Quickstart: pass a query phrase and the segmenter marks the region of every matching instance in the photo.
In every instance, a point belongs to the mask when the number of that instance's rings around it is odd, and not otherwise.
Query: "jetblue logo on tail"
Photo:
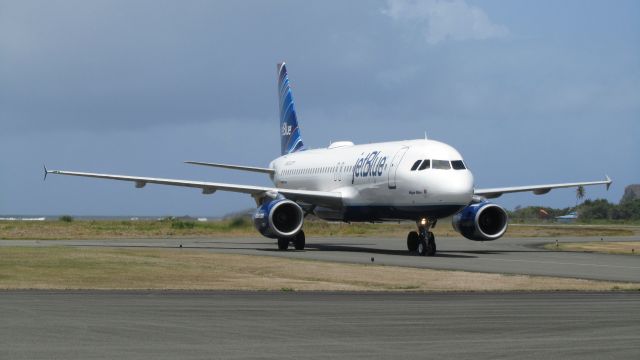
[[[283,136],[287,136],[291,135],[291,126],[286,123],[282,123],[282,130],[281,135]]]
[[[278,65],[278,86],[279,102],[280,118],[281,154],[283,155],[304,149],[299,127],[291,90],[285,64],[282,63]]]

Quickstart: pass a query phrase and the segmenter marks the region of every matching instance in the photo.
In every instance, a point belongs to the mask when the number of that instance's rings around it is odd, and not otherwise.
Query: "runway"
[[[27,292],[0,292],[0,358],[7,359],[193,359],[216,358],[311,359],[342,358],[359,359],[426,358],[493,359],[497,358],[546,359],[637,359],[640,355],[640,293],[479,293],[418,294],[406,293],[375,294],[328,293],[158,292],[65,292]]]
[[[192,249],[211,252],[275,256],[352,263],[371,263],[372,257],[376,264],[438,269],[461,270],[480,272],[551,276],[631,282],[640,282],[640,257],[629,255],[612,255],[576,252],[555,252],[542,249],[544,243],[555,243],[556,238],[504,238],[489,242],[475,242],[460,238],[437,238],[438,252],[435,257],[421,257],[406,251],[405,239],[366,237],[332,238],[307,238],[307,248],[303,251],[278,251],[274,240],[261,237],[234,237],[230,238],[196,239],[155,239],[109,240],[43,241],[8,240],[0,241],[0,246],[57,246],[62,245],[71,246],[175,248]],[[600,241],[600,238],[557,238],[562,242]],[[619,241],[632,240],[639,241],[638,237],[602,239]]]
[[[380,359],[397,358],[428,358],[493,359],[497,358],[550,359],[635,359],[640,357],[640,292],[585,293],[358,293],[236,292],[88,292],[0,291],[0,359],[110,359],[114,358],[157,359],[250,358],[281,359],[352,358]],[[134,247],[249,254],[358,263],[371,263],[415,267],[505,273],[545,275],[640,282],[640,258],[634,256],[546,251],[540,248],[542,244],[556,241],[551,238],[502,239],[494,242],[478,243],[458,238],[439,238],[437,257],[421,257],[408,254],[403,239],[367,238],[309,238],[307,250],[280,252],[269,238],[83,240],[69,241],[19,240],[0,241],[0,246]],[[600,239],[561,238],[560,241],[592,241]],[[614,240],[638,240],[633,237]]]

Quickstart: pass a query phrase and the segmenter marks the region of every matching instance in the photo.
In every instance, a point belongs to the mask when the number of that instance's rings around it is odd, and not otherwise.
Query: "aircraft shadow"
[[[342,252],[355,252],[379,254],[399,256],[409,256],[413,257],[418,255],[416,253],[412,253],[406,250],[395,250],[374,248],[344,244],[319,244],[315,243],[313,244],[307,244],[305,251]],[[465,258],[473,258],[478,257],[473,255],[453,254],[449,252],[437,252],[435,256],[436,257]]]
[[[550,250],[463,250],[465,251],[457,250],[448,251],[448,252],[455,253],[471,254],[484,255],[495,255],[513,253],[548,253]]]
[[[415,252],[410,253],[406,250],[398,250],[374,248],[365,246],[370,244],[341,244],[319,243],[307,244],[305,250],[300,251],[289,248],[288,252],[341,252],[364,253],[399,256],[418,256]],[[237,246],[233,247],[219,246],[195,246],[185,245],[180,248],[180,244],[172,245],[139,245],[95,244],[80,244],[67,246],[74,247],[123,248],[170,249],[209,250],[251,250],[265,252],[281,252],[274,244],[267,247],[241,247]],[[458,250],[446,251],[438,251],[434,257],[447,258],[476,258],[480,255],[496,255],[512,253],[547,253],[551,251],[539,249],[537,250],[470,250],[462,251]],[[216,244],[225,245],[238,245],[238,243],[230,242],[215,242]],[[265,246],[265,243],[244,243],[241,245],[260,245]],[[574,251],[563,251],[566,253],[570,253]]]
[[[230,245],[236,245],[240,244],[245,245],[265,245],[265,242],[241,242],[243,243],[228,241],[195,241],[192,243],[199,244],[209,244]]]
[[[152,249],[169,249],[202,250],[245,250],[268,251],[275,250],[270,248],[261,248],[239,247],[226,247],[204,246],[193,246],[185,245],[181,247],[180,244],[174,245],[133,245],[89,244],[74,244],[70,245],[64,245],[70,247],[85,247],[108,248],[129,248]],[[253,244],[256,245],[265,245],[261,243],[259,244]]]

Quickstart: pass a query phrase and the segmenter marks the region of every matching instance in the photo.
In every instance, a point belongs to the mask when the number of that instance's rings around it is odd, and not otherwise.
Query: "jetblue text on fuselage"
[[[383,170],[386,163],[387,157],[382,155],[381,151],[374,151],[372,152],[362,156],[358,158],[353,168],[352,185],[357,177],[367,178],[366,177],[382,176]]]

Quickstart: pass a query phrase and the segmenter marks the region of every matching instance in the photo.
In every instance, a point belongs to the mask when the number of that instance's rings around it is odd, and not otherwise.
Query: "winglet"
[[[607,180],[606,186],[606,190],[608,191],[612,183],[612,182],[611,178],[607,175],[605,175],[606,177],[606,182]]]
[[[47,166],[43,164],[44,172],[44,176],[43,181],[45,181],[47,177],[48,171],[46,167]]]

